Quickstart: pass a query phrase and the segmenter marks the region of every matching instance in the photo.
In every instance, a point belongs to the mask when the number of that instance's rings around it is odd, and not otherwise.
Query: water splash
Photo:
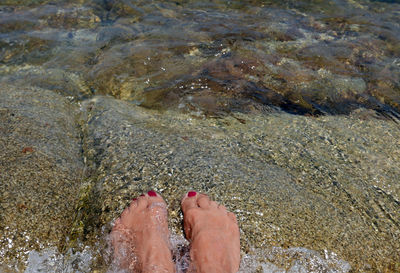
[[[351,269],[350,264],[343,260],[339,259],[335,253],[327,250],[322,255],[312,250],[299,247],[295,247],[286,249],[278,247],[273,247],[265,250],[253,249],[251,254],[244,254],[241,261],[239,273],[250,273],[254,272],[273,273],[298,273],[302,272],[315,273],[348,273]],[[61,254],[54,248],[47,248],[40,251],[31,251],[27,260],[25,273],[48,272],[74,272],[79,273],[92,272],[92,263],[96,258],[96,250],[87,246],[81,251],[75,251],[70,248],[66,254]],[[173,234],[171,238],[173,257],[176,267],[177,273],[183,273],[187,271],[189,263],[189,247],[188,243],[181,235]],[[100,272],[118,273],[123,272],[112,265],[99,271]],[[112,254],[111,248],[103,249],[103,256],[109,261]]]

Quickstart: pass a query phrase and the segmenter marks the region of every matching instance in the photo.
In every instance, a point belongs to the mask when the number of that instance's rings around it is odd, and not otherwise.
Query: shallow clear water
[[[133,196],[152,188],[162,193],[170,206],[170,219],[175,255],[183,268],[187,243],[182,236],[179,198],[188,189],[206,192],[238,215],[242,239],[242,272],[395,272],[400,270],[400,164],[399,119],[400,105],[400,1],[335,0],[327,1],[178,1],[88,0],[60,1],[36,0],[2,0],[0,4],[0,147],[0,205],[0,271],[53,272],[109,271],[110,251],[107,247],[107,234],[112,223]]]
[[[240,267],[239,273],[257,272],[270,273],[280,273],[287,272],[291,273],[302,272],[318,273],[319,272],[349,272],[351,268],[348,263],[338,258],[335,253],[325,252],[323,256],[314,251],[304,248],[293,248],[285,249],[278,247],[273,247],[255,255],[243,255]],[[45,249],[40,252],[34,251],[30,252],[27,262],[27,267],[24,273],[49,272],[89,272],[91,269],[91,262],[96,254],[90,248],[86,248],[81,251],[73,253],[68,253],[69,259],[66,263],[64,255],[60,255],[54,248]],[[175,235],[171,240],[173,248],[174,260],[177,264],[176,269],[176,273],[182,273],[187,271],[189,258],[187,250],[188,244],[183,238]],[[294,260],[286,271],[284,267],[280,267],[273,263],[265,262],[263,263],[257,262],[257,256],[268,256],[272,260],[277,260],[279,256],[286,256],[290,259]],[[115,268],[108,268],[107,273],[117,273],[122,271]]]
[[[95,94],[107,94],[148,107],[157,108],[171,107],[206,115],[220,115],[233,111],[256,111],[266,106],[277,106],[288,112],[313,115],[347,113],[359,107],[374,109],[386,117],[398,117],[400,98],[400,26],[398,21],[400,5],[397,1],[336,0],[332,1],[165,1],[16,1],[6,0],[0,7],[0,59],[2,80],[16,82],[29,80],[34,84],[72,97],[78,100]]]

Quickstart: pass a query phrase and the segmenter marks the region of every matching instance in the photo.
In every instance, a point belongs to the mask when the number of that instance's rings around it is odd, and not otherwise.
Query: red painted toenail
[[[191,191],[189,192],[188,193],[188,197],[192,197],[196,196],[197,193],[195,191]]]
[[[138,198],[133,198],[132,201],[136,201],[137,199]]]
[[[152,197],[156,197],[157,196],[156,192],[151,190],[151,191],[148,192],[148,195]]]
[[[142,197],[143,197],[146,195],[144,194],[139,195]]]

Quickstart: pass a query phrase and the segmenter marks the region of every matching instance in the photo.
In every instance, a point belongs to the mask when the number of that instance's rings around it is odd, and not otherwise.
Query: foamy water
[[[251,254],[242,255],[241,263],[239,273],[259,272],[268,273],[293,273],[302,272],[317,273],[321,272],[338,273],[344,273],[349,272],[351,268],[348,262],[339,259],[334,252],[327,250],[322,254],[310,249],[299,247],[294,247],[286,249],[279,247],[271,247],[263,250],[259,249],[253,249]],[[104,259],[110,261],[111,254],[111,248],[108,246],[101,250],[85,246],[82,251],[76,251],[69,249],[66,254],[61,254],[54,248],[47,248],[40,251],[31,250],[28,256],[25,273],[48,272],[93,272],[92,268],[92,264],[99,252],[103,253]],[[181,235],[173,234],[171,238],[173,257],[176,264],[177,273],[181,273],[186,272],[189,262],[189,246],[187,241]],[[108,266],[101,272],[117,273],[124,272],[118,269]]]

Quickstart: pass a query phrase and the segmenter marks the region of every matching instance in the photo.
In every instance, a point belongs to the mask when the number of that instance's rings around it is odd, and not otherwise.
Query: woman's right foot
[[[153,191],[149,191],[131,202],[130,206],[125,209],[122,214],[116,221],[111,233],[111,240],[114,250],[113,265],[112,263],[113,270],[121,270],[125,272],[161,273],[171,273],[175,272],[175,267],[173,263],[169,243],[169,233],[167,221],[167,205],[161,196]]]
[[[181,205],[184,216],[184,227],[186,238],[191,242],[190,251],[191,262],[189,272],[208,273],[233,273],[239,271],[240,257],[240,235],[236,217],[233,213],[227,211],[225,207],[209,199],[207,195],[201,194],[194,192],[188,192],[182,200]]]

